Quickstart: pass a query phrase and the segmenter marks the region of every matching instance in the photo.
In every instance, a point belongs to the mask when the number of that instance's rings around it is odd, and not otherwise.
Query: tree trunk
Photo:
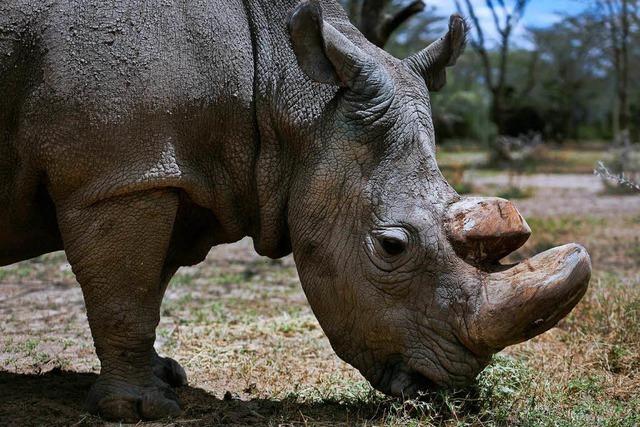
[[[371,42],[379,47],[384,47],[391,35],[401,24],[405,22],[414,15],[424,10],[425,6],[422,0],[416,0],[399,9],[393,14],[387,14],[386,10],[391,0],[363,0],[358,20],[354,20],[365,37]],[[358,8],[349,7],[354,11]],[[352,0],[352,7],[355,0]]]
[[[495,125],[497,129],[498,135],[502,135],[506,134],[505,102],[504,91],[500,88],[495,88],[491,94],[491,105],[490,118]]]
[[[607,8],[607,18],[609,22],[615,79],[616,93],[612,117],[612,126],[615,139],[618,140],[621,138],[628,137],[630,116],[630,112],[628,96],[628,86],[629,40],[630,29],[629,16],[629,0],[620,0],[620,8],[618,9],[614,0],[608,0],[604,3]]]
[[[630,113],[628,97],[628,68],[629,56],[628,49],[629,31],[628,0],[622,0],[621,21],[620,69],[618,93],[620,105],[620,117],[619,122],[621,132],[628,132]]]

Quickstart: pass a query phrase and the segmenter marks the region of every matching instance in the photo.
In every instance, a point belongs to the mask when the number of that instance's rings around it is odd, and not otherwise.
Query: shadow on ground
[[[379,419],[385,415],[385,405],[379,402],[351,404],[327,401],[307,404],[292,399],[274,400],[257,398],[248,400],[235,399],[230,396],[221,399],[202,389],[187,386],[178,390],[183,410],[181,418],[159,422],[141,423],[150,426],[176,426],[263,425],[277,425],[281,424],[294,425],[350,425],[354,420]],[[106,425],[98,418],[84,412],[83,402],[87,392],[98,375],[93,373],[81,373],[56,369],[40,375],[30,374],[22,374],[0,371],[0,425],[25,426],[81,426]]]

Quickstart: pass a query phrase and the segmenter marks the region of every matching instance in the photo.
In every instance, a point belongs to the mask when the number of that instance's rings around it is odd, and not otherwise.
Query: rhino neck
[[[255,186],[259,209],[256,225],[252,235],[257,253],[271,257],[281,257],[291,252],[288,225],[287,211],[291,186],[298,172],[297,168],[309,148],[312,133],[318,126],[319,118],[328,102],[335,96],[337,88],[311,82],[301,71],[290,45],[287,23],[288,15],[299,1],[295,0],[245,0],[251,28],[255,64],[254,93],[257,126],[259,131],[259,141],[258,154],[255,166]],[[338,19],[348,20],[337,2],[327,1],[323,8]]]

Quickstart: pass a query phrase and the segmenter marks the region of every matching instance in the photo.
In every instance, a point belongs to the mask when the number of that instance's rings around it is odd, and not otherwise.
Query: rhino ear
[[[327,22],[323,20],[321,7],[317,0],[304,0],[295,9],[290,16],[288,24],[293,49],[300,67],[309,78],[317,82],[355,89],[359,83],[367,79],[362,75],[376,67],[372,58],[352,43],[349,39]]]
[[[445,85],[446,81],[446,67],[454,65],[466,46],[467,35],[469,28],[465,20],[459,14],[453,14],[450,18],[448,32],[442,37],[421,51],[405,59],[403,63],[411,69],[423,77],[430,91],[437,91]]]

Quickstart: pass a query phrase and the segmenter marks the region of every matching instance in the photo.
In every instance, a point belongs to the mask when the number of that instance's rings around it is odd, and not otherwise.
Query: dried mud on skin
[[[181,269],[168,289],[163,305],[156,346],[159,353],[172,356],[186,368],[191,385],[178,391],[184,411],[179,419],[147,425],[299,425],[374,424],[404,424],[388,417],[389,400],[373,393],[359,374],[336,357],[304,298],[291,256],[275,261],[256,256],[248,239],[237,243],[214,248],[202,265]],[[82,294],[61,252],[0,269],[0,425],[100,425],[102,421],[85,413],[81,404],[99,369],[86,319]],[[594,281],[614,273],[630,286],[640,284],[640,196],[604,196],[593,190],[594,181],[587,175],[520,176],[520,185],[536,187],[532,198],[513,201],[534,230],[531,240],[512,258],[527,257],[549,245],[575,241],[585,245],[594,259]],[[589,307],[608,294],[592,282],[586,304],[550,332],[531,341],[508,349],[508,353],[527,360],[530,367],[552,375],[555,381],[569,383],[578,371],[588,376],[597,371],[601,349],[588,345],[589,336],[572,342],[568,331],[588,313]],[[604,373],[607,392],[624,401],[640,389],[636,370]],[[484,194],[491,194],[492,186],[507,178],[500,175],[479,180],[479,185],[487,185]]]

